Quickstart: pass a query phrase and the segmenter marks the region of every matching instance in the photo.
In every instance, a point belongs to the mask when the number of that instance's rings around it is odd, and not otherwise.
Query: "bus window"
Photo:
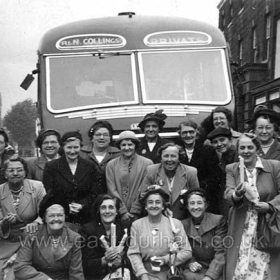
[[[223,56],[223,51],[219,50],[197,50],[193,51],[183,51],[149,52],[140,54],[142,83],[142,87],[145,103],[150,103],[159,101],[162,103],[176,103],[197,104],[227,104],[231,99],[231,91],[228,79],[225,60]]]
[[[122,55],[118,56],[112,55],[102,58],[91,55],[81,56],[69,56],[49,57],[47,60],[47,84],[48,106],[50,111],[59,112],[63,112],[81,109],[103,106],[110,106],[118,104],[133,104],[138,102],[137,88],[134,76],[134,60],[132,55]]]

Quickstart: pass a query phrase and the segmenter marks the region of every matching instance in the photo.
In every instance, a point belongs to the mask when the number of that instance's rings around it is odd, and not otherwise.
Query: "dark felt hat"
[[[83,138],[82,140],[82,136],[80,132],[76,131],[68,131],[70,132],[66,132],[61,138],[61,143],[63,144],[70,138],[74,138],[79,139],[82,143]]]
[[[43,199],[40,204],[39,209],[39,215],[43,220],[46,211],[49,207],[55,204],[61,205],[64,209],[64,211],[66,216],[69,214],[70,210],[68,202],[63,197],[55,195],[49,194],[47,194]]]
[[[157,110],[156,112],[145,115],[144,119],[137,125],[143,130],[144,127],[146,122],[152,120],[154,120],[158,122],[160,126],[164,126],[165,122],[164,121],[167,117],[166,115],[161,112],[163,112],[162,108],[161,110]]]
[[[212,131],[207,135],[207,140],[208,138],[211,142],[215,137],[220,136],[224,136],[230,138],[231,138],[232,134],[230,130],[222,127],[219,127],[217,128]]]
[[[261,109],[257,109],[254,113],[252,122],[253,120],[254,122],[261,116],[269,116],[270,119],[274,122],[279,123],[280,119],[280,114],[275,111],[271,109],[265,108],[259,108]]]
[[[150,185],[145,191],[140,194],[140,201],[143,205],[144,204],[147,197],[152,194],[160,194],[165,201],[168,202],[169,202],[170,195],[164,190],[163,189],[161,186],[157,185]]]

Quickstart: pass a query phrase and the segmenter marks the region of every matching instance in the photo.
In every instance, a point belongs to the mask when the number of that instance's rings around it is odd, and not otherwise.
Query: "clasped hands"
[[[195,261],[196,262],[193,262],[189,263],[189,267],[190,271],[194,273],[200,271],[202,269],[202,265],[199,263]],[[204,276],[202,280],[212,280],[212,278],[208,276]]]
[[[106,264],[109,264],[109,262],[111,266],[116,267],[116,268],[121,266],[122,260],[122,254],[119,249],[118,247],[110,247],[105,251],[104,260]]]
[[[247,197],[251,202],[254,206],[254,209],[259,213],[264,213],[268,212],[270,208],[268,203],[266,202],[261,202],[253,199],[253,196],[251,200],[250,197],[250,195],[247,195]],[[242,182],[244,183],[239,183],[237,187],[235,189],[235,193],[236,197],[240,198],[244,196],[249,185],[248,182]]]

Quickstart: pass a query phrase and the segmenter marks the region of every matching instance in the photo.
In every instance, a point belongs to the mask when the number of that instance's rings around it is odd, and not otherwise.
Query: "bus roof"
[[[189,48],[198,47],[205,48],[213,47],[226,48],[226,43],[223,34],[218,28],[206,23],[179,17],[154,16],[132,15],[133,16],[124,15],[111,17],[97,18],[78,21],[59,26],[47,32],[42,39],[38,50],[40,54],[48,54],[73,53],[73,49],[57,48],[57,42],[64,38],[84,35],[105,34],[113,34],[124,38],[126,42],[122,46],[110,47],[110,51],[120,51],[145,50],[161,48],[163,47],[161,45],[155,46],[156,45],[148,46],[144,41],[147,35],[157,33],[188,32],[192,33],[191,36],[196,33],[207,34],[210,39],[206,45],[193,43],[188,46],[184,46],[184,48]],[[75,53],[80,52],[85,52],[85,49],[80,48],[74,50]],[[90,52],[97,51],[97,49],[86,48]],[[163,48],[173,48],[172,44]]]

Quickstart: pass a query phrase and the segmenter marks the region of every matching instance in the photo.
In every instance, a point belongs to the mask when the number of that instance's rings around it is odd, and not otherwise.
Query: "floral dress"
[[[254,245],[256,236],[256,232],[258,221],[258,212],[254,208],[252,203],[246,214],[246,218],[244,227],[240,246],[238,259],[234,274],[233,280],[243,280],[247,279],[254,280],[270,280],[270,254],[268,253],[257,250]],[[251,172],[246,168],[246,172],[248,180],[248,184],[246,189],[245,197],[250,201],[259,201],[259,194],[257,190],[256,184],[257,174],[257,167],[261,167],[260,164],[262,165],[260,161],[257,161],[256,167]]]

